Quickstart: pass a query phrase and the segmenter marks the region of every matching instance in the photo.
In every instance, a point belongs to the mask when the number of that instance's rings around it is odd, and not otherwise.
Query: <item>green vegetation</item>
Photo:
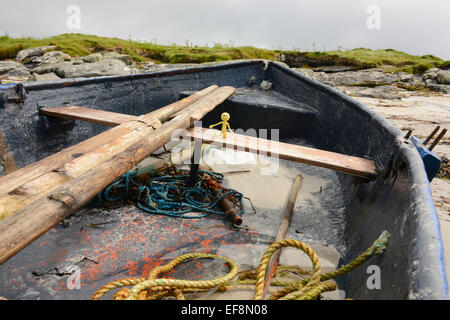
[[[354,50],[340,51],[312,52],[297,53],[304,56],[309,62],[313,61],[317,65],[353,66],[361,69],[379,67],[385,65],[393,67],[388,72],[403,71],[413,73],[421,73],[433,67],[441,67],[445,68],[450,65],[450,61],[445,61],[437,57],[431,55],[417,56],[391,49],[378,50],[374,50],[363,48],[352,49]],[[296,54],[294,51],[289,53]]]
[[[23,49],[41,46],[56,45],[58,49],[74,57],[86,56],[92,53],[106,51],[113,51],[130,55],[137,62],[151,61],[157,63],[198,63],[242,59],[259,59],[278,60],[280,53],[304,56],[308,60],[304,67],[323,65],[323,66],[338,65],[354,66],[360,68],[368,68],[388,65],[392,67],[389,71],[404,71],[412,73],[420,73],[432,67],[450,68],[450,62],[431,55],[415,56],[391,49],[379,50],[373,50],[361,48],[345,51],[303,52],[283,50],[274,50],[262,49],[248,46],[240,47],[233,47],[229,45],[216,44],[212,47],[201,47],[190,45],[188,39],[185,46],[175,45],[160,45],[153,42],[144,42],[79,34],[64,34],[47,38],[12,38],[7,35],[0,36],[0,60],[14,59],[19,51]]]
[[[80,34],[64,34],[56,36],[42,39],[28,38],[12,38],[7,35],[0,37],[0,60],[10,59],[14,59],[19,51],[23,49],[41,46],[56,45],[58,49],[74,57],[85,56],[96,52],[109,51],[113,51],[130,55],[137,62],[152,61],[158,63],[197,63],[241,59],[263,59],[278,60],[279,52],[275,51],[250,47],[230,47],[217,44],[213,47],[181,46],[175,45],[161,45],[121,39],[115,38],[109,38]]]

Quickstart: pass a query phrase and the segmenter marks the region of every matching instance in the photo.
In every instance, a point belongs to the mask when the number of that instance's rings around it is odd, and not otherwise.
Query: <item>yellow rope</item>
[[[218,287],[232,280],[238,274],[238,267],[235,262],[228,258],[212,254],[200,253],[190,253],[178,257],[167,264],[163,266],[154,268],[150,273],[147,280],[143,278],[127,279],[112,282],[98,289],[91,298],[93,300],[97,300],[106,293],[116,288],[133,285],[135,286],[128,292],[127,300],[135,300],[139,298],[141,292],[146,291],[152,292],[164,290],[169,292],[175,290],[173,293],[177,298],[182,298],[182,290],[181,292],[175,289],[211,289],[215,287]],[[226,276],[215,279],[201,281],[197,281],[170,279],[155,279],[159,274],[168,272],[183,261],[198,258],[220,259],[228,263],[231,268],[230,272]],[[122,292],[122,298],[126,295]]]
[[[373,256],[381,253],[386,247],[390,234],[385,230],[376,241],[365,252],[343,267],[325,274],[321,274],[321,268],[319,260],[313,249],[301,241],[288,239],[276,242],[268,247],[255,270],[248,270],[240,272],[237,281],[232,281],[238,274],[238,265],[229,258],[212,254],[200,253],[191,253],[180,256],[165,265],[154,268],[149,274],[148,278],[129,278],[111,282],[98,289],[90,299],[97,300],[110,291],[122,287],[133,286],[133,288],[119,290],[114,296],[114,300],[149,300],[160,299],[167,296],[173,296],[180,300],[185,299],[184,293],[202,292],[215,289],[222,291],[254,288],[254,299],[259,300],[263,298],[264,283],[267,266],[272,255],[283,247],[295,247],[306,253],[312,262],[313,267],[312,272],[289,266],[277,266],[276,275],[291,272],[302,274],[311,274],[310,278],[299,281],[288,281],[271,280],[270,286],[283,287],[268,297],[269,300],[277,299],[282,300],[308,300],[315,299],[323,292],[335,290],[337,287],[335,282],[331,280],[353,270]],[[218,259],[225,261],[230,267],[229,273],[222,277],[216,279],[197,281],[170,279],[156,278],[160,275],[168,272],[186,260],[199,258]]]

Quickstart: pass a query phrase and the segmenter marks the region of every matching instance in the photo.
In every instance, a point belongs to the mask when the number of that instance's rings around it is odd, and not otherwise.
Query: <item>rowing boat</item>
[[[308,243],[323,261],[322,269],[333,269],[345,265],[367,249],[386,230],[391,234],[386,249],[348,274],[335,279],[339,289],[352,299],[446,299],[447,289],[440,228],[423,162],[414,144],[386,120],[359,102],[332,88],[314,81],[276,62],[254,60],[183,68],[137,75],[71,79],[0,86],[0,174],[0,240],[3,246],[0,250],[0,296],[10,299],[89,299],[98,288],[111,281],[129,277],[144,277],[155,267],[189,252],[213,253],[232,258],[243,270],[257,267],[259,259],[275,237],[290,186],[297,174],[302,173],[303,181],[286,237]],[[243,169],[224,174],[224,184],[244,195],[243,225],[237,226],[215,214],[197,219],[186,219],[145,212],[129,202],[117,207],[93,205],[90,194],[95,195],[96,177],[110,176],[113,182],[129,169],[116,153],[106,160],[101,157],[120,142],[118,137],[127,134],[136,141],[168,127],[165,120],[187,129],[177,136],[189,141],[199,139],[205,144],[227,145],[248,154],[261,154],[265,164],[246,163]],[[182,113],[173,113],[160,122],[151,122],[141,117],[188,98],[213,85],[236,88],[195,120],[189,113],[190,122],[185,122]],[[167,276],[196,280],[218,276],[228,271],[222,262],[210,261],[201,264],[197,261],[175,269]],[[90,170],[103,167],[77,190],[87,194],[79,204],[76,196],[55,192],[56,184],[62,188],[86,175],[80,159],[91,153],[90,161],[99,161]],[[47,208],[51,200],[66,211],[33,235],[26,234],[38,224],[37,217],[47,213],[33,208]],[[236,134],[224,139],[218,130],[208,136],[209,126],[218,122],[225,111],[231,115],[229,123]],[[158,161],[156,149],[163,145],[159,158],[172,154],[165,140],[149,149],[148,161]],[[280,262],[310,267],[310,261],[298,260],[292,252],[284,250]],[[131,137],[138,127],[146,130],[142,136]],[[142,159],[138,148],[134,148],[132,157]],[[15,228],[21,232],[21,237],[7,233]],[[101,142],[87,142],[99,135],[103,137]],[[45,200],[47,206],[31,207]],[[78,167],[66,165],[76,160]],[[110,170],[112,163],[121,165]],[[148,139],[142,146],[156,140]]]

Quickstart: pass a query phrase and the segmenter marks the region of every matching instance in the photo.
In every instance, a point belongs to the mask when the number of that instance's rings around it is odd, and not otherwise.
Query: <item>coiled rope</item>
[[[220,201],[224,198],[228,198],[234,203],[239,215],[244,214],[243,195],[239,192],[235,190],[225,188],[220,185],[223,181],[223,174],[200,170],[198,173],[198,179],[194,186],[188,188],[189,171],[169,167],[162,170],[163,175],[156,177],[149,177],[145,175],[138,175],[136,171],[130,171],[126,173],[98,195],[98,201],[100,205],[103,200],[110,203],[120,201],[129,200],[136,204],[138,208],[146,212],[180,218],[189,219],[196,219],[205,217],[214,214],[225,216],[225,212],[220,206]],[[220,190],[217,194],[212,191],[215,188]],[[203,213],[201,214],[187,215],[192,212]]]
[[[90,299],[97,300],[110,291],[121,287],[134,286],[133,288],[119,290],[114,296],[114,300],[147,300],[160,299],[167,296],[174,296],[178,299],[185,299],[184,293],[189,293],[207,291],[215,288],[222,291],[254,287],[254,300],[262,299],[266,269],[271,256],[278,250],[284,247],[295,247],[306,253],[312,262],[312,272],[308,272],[295,267],[285,266],[278,266],[277,273],[289,271],[295,271],[304,274],[312,274],[310,278],[299,281],[293,281],[285,282],[272,280],[270,286],[283,287],[267,298],[271,300],[308,300],[315,299],[323,292],[335,290],[337,287],[335,282],[331,280],[352,271],[372,257],[383,252],[390,236],[385,230],[376,241],[362,254],[348,264],[336,270],[321,275],[320,261],[314,251],[306,244],[297,240],[286,239],[281,241],[275,242],[267,248],[256,269],[247,271],[241,272],[237,281],[232,281],[238,273],[238,265],[228,258],[211,254],[201,253],[191,253],[183,255],[171,261],[166,265],[154,268],[149,274],[148,278],[129,278],[111,282],[98,289]],[[156,278],[161,274],[166,273],[184,261],[199,258],[219,259],[226,262],[230,267],[230,272],[223,277],[210,280],[197,281]]]

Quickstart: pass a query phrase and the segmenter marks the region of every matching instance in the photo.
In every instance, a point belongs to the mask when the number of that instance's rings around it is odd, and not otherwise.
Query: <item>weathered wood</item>
[[[193,94],[188,97],[152,112],[141,118],[136,116],[137,121],[129,121],[121,125],[106,131],[69,148],[63,150],[23,168],[17,170],[5,176],[0,177],[0,195],[4,195],[12,192],[14,193],[16,189],[46,173],[56,169],[65,163],[113,140],[132,131],[144,126],[146,122],[150,122],[157,119],[161,122],[165,122],[172,115],[187,107],[218,88],[218,86],[214,85]],[[0,215],[2,210],[0,205]]]
[[[282,159],[323,167],[353,175],[369,179],[374,179],[377,175],[376,165],[373,160],[362,158],[311,148],[248,136],[236,134],[230,135],[224,140],[222,135],[217,135],[217,130],[205,129],[204,128],[195,130],[192,128],[184,136],[193,139],[201,139],[206,143],[210,143],[249,152],[253,152],[272,157],[278,157]]]
[[[109,159],[119,152],[123,151],[142,137],[149,134],[155,129],[161,126],[160,120],[153,120],[145,126],[145,116],[137,117],[143,125],[135,129],[100,146],[95,149],[67,162],[51,171],[44,174],[35,179],[30,181],[8,194],[0,196],[0,221],[10,216],[20,209],[42,197],[54,190],[62,183],[67,181],[68,179],[76,177],[93,168],[102,162]],[[146,117],[150,120],[152,118]]]
[[[12,156],[7,147],[7,144],[4,137],[2,130],[0,130],[0,163],[3,167],[3,171],[7,174],[15,171],[17,168],[14,162],[13,156]]]
[[[288,197],[286,205],[283,212],[283,216],[274,242],[277,242],[285,239],[293,213],[296,200],[300,189],[302,184],[303,178],[301,174],[297,175],[291,188]],[[270,260],[266,270],[266,274],[264,290],[263,297],[270,286],[271,279],[272,279],[278,265],[279,260],[282,250],[282,248],[274,253]]]
[[[187,129],[191,123],[191,114],[195,111],[202,110],[203,116],[221,103],[234,93],[236,89],[229,87],[222,87],[194,103],[182,113],[170,121],[166,122],[159,128],[146,135],[142,136],[127,148],[77,177],[71,179],[50,193],[25,207],[0,223],[0,265],[52,227],[85,204],[107,186],[163,145],[170,141],[175,130],[180,128]]]
[[[100,124],[104,125],[115,126],[119,125],[123,123],[131,120],[135,120],[136,116],[106,111],[94,109],[75,106],[63,106],[65,107],[47,108],[46,107],[39,109],[44,115],[74,120],[78,120]]]
[[[35,179],[30,181],[18,188],[8,194],[0,196],[0,214],[3,219],[8,217],[27,205],[46,195],[63,183],[68,181],[72,178],[77,177],[126,149],[131,145],[144,136],[148,135],[161,126],[160,120],[154,120],[149,125],[141,127],[115,139],[79,157],[65,163],[53,170],[42,175]]]

